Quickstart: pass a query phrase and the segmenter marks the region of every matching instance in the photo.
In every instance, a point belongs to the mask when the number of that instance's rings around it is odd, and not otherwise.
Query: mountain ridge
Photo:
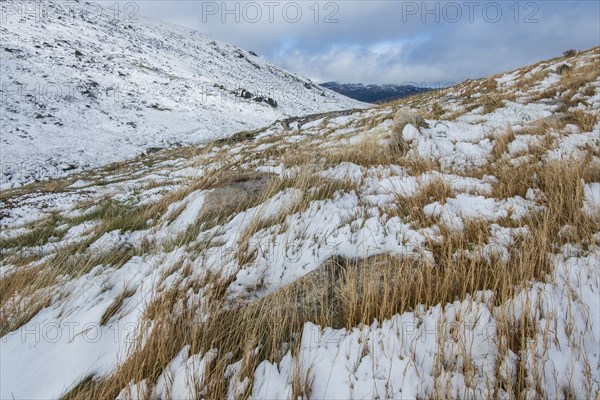
[[[415,86],[408,84],[364,84],[340,83],[336,81],[321,83],[320,86],[329,89],[346,96],[362,102],[373,103],[379,103],[396,100],[406,97],[432,90],[431,88]]]

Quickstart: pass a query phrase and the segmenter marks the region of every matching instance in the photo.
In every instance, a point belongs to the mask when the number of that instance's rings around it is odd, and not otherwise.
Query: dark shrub
[[[560,75],[562,75],[569,72],[572,68],[572,67],[566,64],[562,64],[557,67],[556,72]]]

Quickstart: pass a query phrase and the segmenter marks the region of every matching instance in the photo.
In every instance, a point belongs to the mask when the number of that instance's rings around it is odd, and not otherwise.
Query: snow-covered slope
[[[0,398],[54,398],[66,394],[79,399],[250,398],[365,398],[597,398],[600,394],[600,140],[600,47],[569,58],[560,58],[379,107],[289,120],[204,145],[167,150],[63,179],[8,191],[1,198],[2,229],[0,242]]]
[[[86,168],[132,157],[150,148],[202,142],[267,125],[283,117],[339,109],[361,107],[360,103],[323,88],[306,79],[285,71],[247,51],[187,29],[155,22],[137,15],[131,19],[125,9],[115,15],[115,8],[99,8],[98,4],[79,2],[45,1],[26,6],[22,3],[10,4],[2,15],[1,33],[2,125],[1,132],[2,188],[33,180],[54,177],[74,168]]]

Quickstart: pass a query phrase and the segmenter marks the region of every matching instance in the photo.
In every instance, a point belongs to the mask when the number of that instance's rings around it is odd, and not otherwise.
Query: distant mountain
[[[407,85],[398,85],[392,84],[380,85],[368,84],[370,85],[356,84],[343,84],[335,82],[327,82],[320,85],[323,87],[329,89],[346,96],[363,102],[372,103],[378,103],[402,98],[430,90],[431,89]]]

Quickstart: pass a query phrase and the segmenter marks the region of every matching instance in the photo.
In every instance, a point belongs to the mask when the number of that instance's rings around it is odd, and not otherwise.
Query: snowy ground
[[[543,119],[580,110],[597,116],[600,104],[599,78],[582,86],[575,103],[559,111],[560,103],[532,98],[560,82],[554,70],[563,60],[541,63],[539,81],[531,82],[531,88],[488,112],[465,101],[466,85],[456,87],[432,100],[407,100],[400,104],[358,111],[346,116],[324,117],[301,126],[276,124],[257,132],[255,137],[212,143],[203,147],[154,154],[125,164],[120,170],[95,170],[73,177],[51,193],[40,186],[4,197],[1,204],[3,246],[0,279],[7,281],[29,271],[50,271],[64,251],[90,261],[75,258],[76,271],[54,273],[56,277],[30,293],[16,293],[1,306],[3,336],[0,342],[0,398],[56,398],[92,375],[95,380],[109,377],[129,356],[133,345],[152,331],[154,322],[147,320],[152,302],[176,287],[187,293],[177,307],[208,302],[210,287],[194,286],[216,273],[227,283],[223,296],[233,304],[248,304],[274,293],[316,270],[331,257],[362,258],[384,254],[433,260],[431,243],[440,237],[442,227],[461,232],[469,220],[483,221],[490,227],[485,246],[474,250],[502,259],[529,229],[520,225],[526,217],[549,206],[534,186],[521,195],[502,198],[492,196],[499,179],[492,174],[474,174],[496,157],[525,165],[537,153],[540,163],[588,157],[588,168],[600,168],[599,122],[587,130],[569,121],[558,131],[550,126],[544,134],[553,140],[541,149],[542,139],[526,131]],[[279,360],[262,360],[252,373],[252,398],[291,398],[297,370],[310,387],[310,398],[425,398],[441,389],[453,398],[487,398],[500,372],[509,377],[520,363],[544,374],[528,378],[523,396],[534,398],[539,388],[548,398],[599,396],[600,390],[600,318],[598,306],[600,287],[600,231],[594,234],[595,243],[567,243],[548,256],[554,272],[543,282],[528,282],[514,298],[497,305],[492,292],[483,290],[453,302],[425,307],[351,329],[336,329],[305,322],[297,353],[283,343]],[[155,380],[137,379],[123,386],[118,398],[182,398],[195,397],[206,378],[206,368],[219,356],[216,349],[194,354],[186,343]],[[425,115],[430,128],[404,127],[408,148],[404,158],[431,162],[437,166],[419,173],[400,162],[369,166],[356,160],[390,141],[397,107],[408,105],[426,111],[439,102],[446,110],[435,118]],[[253,179],[242,180],[239,187],[209,180],[231,171],[282,181],[280,190],[212,224],[201,222],[217,197],[223,208]],[[522,353],[501,352],[494,332],[508,309],[517,320],[532,307],[540,327]],[[452,193],[442,201],[427,202],[419,211],[429,223],[420,223],[398,209],[398,198],[409,198],[433,181],[446,182]],[[166,205],[133,230],[119,229],[108,213],[98,214],[107,200],[142,212],[164,200]],[[295,179],[311,166],[294,158],[312,152],[327,159],[310,176],[315,186],[324,179],[336,190],[324,196],[311,191],[311,182],[300,184]],[[592,219],[600,215],[600,181],[581,181],[582,208]],[[231,359],[227,368],[228,398],[235,398],[248,389],[249,379],[242,376],[243,360]],[[499,92],[508,90],[533,72],[529,69],[497,77]],[[598,48],[577,57],[572,63],[598,65]],[[47,225],[51,232],[43,241],[17,241]],[[499,156],[493,153],[508,130],[515,136]],[[124,250],[128,257],[118,264],[110,257]],[[460,336],[449,330],[450,321],[458,321]],[[196,315],[199,325],[212,317],[210,313]],[[18,319],[34,308],[29,320]]]
[[[55,1],[45,1],[30,4],[18,2],[7,4],[0,30],[2,38],[2,62],[0,66],[2,97],[0,108],[2,119],[1,151],[2,155],[1,188],[13,187],[30,181],[60,176],[80,170],[130,158],[154,147],[159,148],[205,142],[241,131],[259,128],[284,117],[358,107],[363,104],[318,86],[309,80],[283,70],[250,52],[182,27],[163,24],[136,15],[130,19],[125,11],[115,16],[114,8],[101,8],[96,4]],[[276,108],[266,102],[269,98],[276,100]],[[242,90],[249,92],[248,98],[242,97]]]

